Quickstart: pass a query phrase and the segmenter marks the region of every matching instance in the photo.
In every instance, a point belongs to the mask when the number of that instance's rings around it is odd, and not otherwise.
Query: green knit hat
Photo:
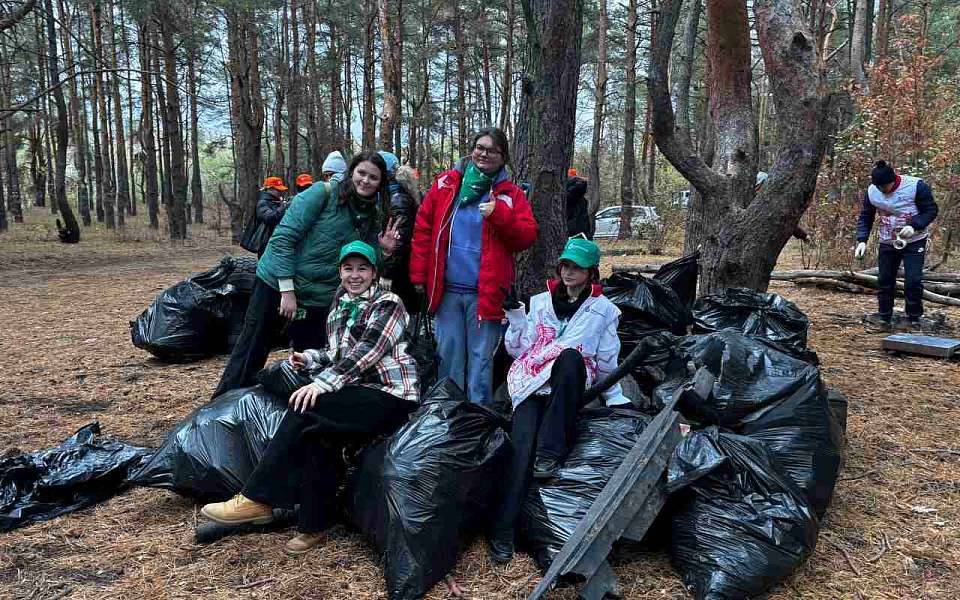
[[[600,251],[598,245],[589,240],[581,238],[572,238],[568,240],[559,260],[568,260],[582,268],[586,269],[598,266],[600,261]]]
[[[357,240],[346,244],[341,248],[338,261],[338,265],[342,263],[348,256],[357,255],[366,259],[370,264],[376,268],[377,262],[376,252],[373,247],[361,241]]]

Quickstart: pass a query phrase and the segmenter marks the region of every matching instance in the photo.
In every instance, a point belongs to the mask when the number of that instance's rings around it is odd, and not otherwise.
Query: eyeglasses
[[[484,146],[480,144],[476,144],[473,150],[476,154],[481,155],[485,155],[493,157],[501,155],[503,153],[498,149]]]

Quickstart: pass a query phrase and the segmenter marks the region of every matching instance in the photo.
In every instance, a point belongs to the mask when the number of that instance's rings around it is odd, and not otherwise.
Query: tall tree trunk
[[[376,0],[364,0],[363,22],[364,26],[363,35],[364,60],[363,67],[363,89],[362,144],[364,149],[373,148],[376,143],[375,84],[374,44],[376,16]],[[345,122],[349,127],[349,114]]]
[[[889,29],[891,17],[891,0],[879,0],[879,4],[877,21],[875,29],[876,31],[876,40],[873,46],[877,59],[882,59],[886,57],[888,49],[888,45]]]
[[[130,189],[125,137],[124,114],[121,103],[120,80],[118,70],[118,45],[114,23],[113,1],[111,0],[107,3],[108,14],[106,19],[107,27],[107,34],[110,38],[110,64],[115,73],[109,78],[113,83],[111,92],[113,104],[114,128],[114,135],[116,143],[115,156],[116,160],[117,204],[117,224],[122,227],[124,223],[124,215],[130,213]]]
[[[601,185],[600,164],[601,144],[605,113],[607,81],[607,35],[608,21],[606,0],[599,0],[599,12],[597,24],[598,48],[597,69],[594,90],[594,116],[589,173],[588,200],[588,212],[590,221],[591,238],[594,230],[594,217],[600,206],[601,196]]]
[[[70,80],[70,95],[68,106],[70,121],[73,126],[74,148],[74,161],[77,171],[78,178],[77,185],[77,196],[78,210],[83,226],[91,226],[90,199],[90,193],[88,181],[88,173],[85,110],[81,111],[84,102],[81,97],[70,34],[78,28],[79,23],[75,23],[73,18],[66,9],[65,0],[58,0],[59,13],[67,19],[59,29],[61,34],[60,38],[64,53],[65,67],[65,74]]]
[[[17,150],[20,142],[19,137],[13,131],[12,118],[0,123],[3,128],[4,160],[6,171],[6,180],[8,192],[7,205],[13,217],[15,223],[23,223],[23,212],[21,191],[17,160]],[[11,73],[9,59],[4,43],[0,42],[0,74],[2,78],[0,85],[0,105],[9,107],[12,96]]]
[[[401,21],[398,15],[391,14],[394,6],[399,0],[379,0],[378,16],[382,46],[383,100],[378,147],[387,151],[399,152],[399,147],[394,147],[395,128],[399,128],[398,119],[402,81],[401,50],[402,44]]]
[[[458,93],[457,98],[458,116],[457,114],[459,156],[464,156],[468,155],[468,134],[466,122],[467,107],[466,102],[466,73],[465,60],[466,48],[461,11],[457,9],[454,26],[457,64],[457,87]]]
[[[237,158],[238,188],[237,201],[240,207],[237,218],[230,221],[234,241],[239,242],[245,217],[255,210],[260,175],[261,139],[264,117],[263,101],[260,88],[257,23],[253,10],[230,8],[226,12],[227,20],[229,55],[228,69],[230,73],[231,103],[232,116],[236,129],[234,142]]]
[[[711,168],[693,148],[687,131],[677,128],[668,86],[668,65],[682,0],[662,0],[658,38],[654,48],[650,82],[654,113],[654,133],[661,152],[703,195],[705,221],[702,248],[700,293],[710,293],[735,285],[765,291],[775,262],[813,196],[819,167],[836,125],[835,97],[826,95],[816,39],[804,22],[796,0],[755,0],[753,6],[759,43],[778,115],[790,115],[780,123],[780,142],[768,180],[760,194],[753,195],[756,159],[755,116],[751,95],[751,60],[749,28],[745,3],[740,0],[712,0],[707,3],[710,106],[716,130],[715,166]]]
[[[151,27],[152,41],[152,46],[155,50],[151,51],[151,56],[153,63],[153,70],[156,75],[155,92],[157,99],[155,107],[156,138],[159,142],[158,153],[158,172],[160,183],[160,194],[161,204],[167,212],[173,203],[172,188],[172,182],[170,170],[170,149],[169,138],[162,133],[165,120],[166,104],[166,97],[165,86],[162,75],[162,68],[158,25],[161,19],[157,18],[155,22]]]
[[[622,207],[618,238],[625,239],[632,236],[632,223],[636,168],[635,136],[636,124],[636,49],[638,34],[637,0],[628,0],[625,40],[625,80],[624,137],[622,171],[620,186],[620,196]]]
[[[316,52],[316,41],[317,15],[315,2],[305,2],[304,7],[306,26],[305,46],[306,60],[306,79],[308,83],[306,106],[307,134],[309,149],[309,161],[311,173],[320,174],[323,158],[319,119],[321,112],[318,108],[319,85],[317,69]],[[330,69],[331,78],[338,78],[339,70],[335,68]],[[331,103],[335,102],[338,90],[331,89]],[[340,65],[336,60],[331,64]],[[302,82],[300,92],[303,93]]]
[[[299,140],[300,136],[299,111],[303,97],[302,90],[302,82],[300,74],[300,37],[297,0],[291,0],[290,8],[291,58],[289,94],[290,100],[288,115],[289,131],[288,138],[289,150],[288,154],[289,160],[289,165],[287,173],[287,180],[290,186],[294,185],[294,179],[300,171],[299,155]]]
[[[521,256],[518,281],[518,289],[522,295],[531,295],[542,288],[542,281],[550,275],[566,239],[564,186],[567,170],[572,160],[575,131],[576,98],[579,78],[581,37],[583,24],[583,3],[578,0],[522,0],[528,35],[528,64],[526,70],[530,78],[529,85],[524,85],[523,101],[526,105],[528,118],[525,126],[517,135],[517,160],[520,167],[518,180],[531,182],[530,197],[534,214],[539,226],[539,235],[532,249]]]
[[[42,119],[38,113],[33,119],[31,124],[29,141],[30,163],[30,171],[31,179],[34,191],[34,206],[41,207],[45,207],[46,193],[46,175],[47,173],[43,149],[43,143],[42,138],[43,134]]]
[[[94,74],[91,78],[91,84],[85,87],[91,91],[90,102],[92,139],[95,186],[96,195],[95,210],[98,223],[105,223],[106,213],[104,206],[104,198],[106,190],[106,172],[100,143],[101,137],[100,133],[99,104],[99,89]]]
[[[2,183],[2,176],[0,176],[0,233],[7,231],[9,226],[8,222],[6,205],[5,200],[5,196]]]
[[[94,73],[95,83],[94,97],[96,99],[100,122],[99,126],[103,198],[102,202],[105,222],[108,229],[114,229],[117,224],[117,218],[114,211],[117,206],[117,200],[112,161],[110,157],[111,142],[109,134],[109,120],[107,110],[106,97],[108,93],[108,85],[104,82],[101,72]],[[98,63],[105,65],[102,36],[102,15],[100,2],[93,2],[91,10],[91,28],[94,41],[94,52]]]
[[[512,66],[514,50],[513,44],[515,20],[515,0],[506,0],[507,9],[506,32],[505,30],[506,46],[501,85],[501,103],[498,123],[501,130],[508,132],[511,114],[511,104],[513,92],[512,81]]]
[[[676,99],[676,115],[677,125],[687,131],[689,135],[692,131],[692,125],[690,103],[690,90],[693,71],[697,53],[697,41],[702,9],[702,0],[692,0],[690,7],[685,20],[683,37],[680,49],[680,54],[677,58],[677,74],[674,86],[674,95]]]
[[[141,71],[141,91],[140,138],[143,155],[144,189],[144,202],[147,208],[150,228],[155,230],[159,229],[159,197],[156,149],[154,133],[153,115],[154,111],[152,85],[152,74],[151,70],[153,54],[151,28],[152,15],[148,15],[138,27],[139,51],[139,56]]]
[[[850,50],[849,76],[865,93],[869,93],[868,81],[864,70],[866,35],[867,8],[868,0],[858,0],[856,6],[854,17]]]
[[[64,98],[62,86],[58,85],[60,72],[57,51],[57,41],[54,11],[52,0],[45,0],[48,48],[48,75],[50,79],[50,85],[54,87],[53,95],[57,113],[57,122],[56,126],[57,142],[55,169],[55,201],[63,221],[63,241],[76,242],[80,241],[80,228],[66,195],[66,156],[69,139],[69,132],[67,106]]]
[[[168,166],[171,182],[171,205],[167,207],[168,221],[171,239],[178,240],[186,238],[187,230],[186,207],[187,185],[184,150],[180,125],[180,99],[179,95],[175,45],[173,36],[174,18],[168,7],[163,9],[160,30],[163,54],[166,106],[163,122],[165,137],[170,149],[170,161]]]
[[[191,165],[191,179],[190,183],[191,201],[195,223],[204,223],[203,208],[203,197],[199,153],[198,122],[199,121],[197,95],[199,86],[196,72],[197,50],[196,45],[191,45],[188,60],[188,89],[190,109],[190,143]]]
[[[340,44],[340,51],[343,57],[344,76],[343,80],[343,84],[340,89],[346,90],[346,94],[343,104],[343,110],[336,116],[338,124],[337,130],[343,137],[343,148],[349,153],[353,147],[352,128],[350,125],[351,117],[353,113],[353,106],[354,98],[353,94],[352,65],[352,47],[347,44],[346,51],[342,50],[344,44]]]
[[[132,71],[131,45],[127,38],[126,19],[123,2],[118,5],[120,17],[120,42],[122,46],[127,74],[125,78],[127,109],[127,130],[130,134],[128,150],[129,208],[129,213],[132,217],[137,215],[136,179],[135,170],[136,160],[133,140],[135,128],[133,113],[133,84],[131,75]]]

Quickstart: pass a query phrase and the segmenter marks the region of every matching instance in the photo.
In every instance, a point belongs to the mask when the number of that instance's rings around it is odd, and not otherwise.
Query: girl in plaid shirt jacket
[[[322,532],[329,524],[338,482],[337,464],[340,449],[345,441],[370,438],[395,431],[418,404],[417,364],[406,352],[405,334],[408,316],[399,297],[376,284],[376,251],[364,242],[356,241],[343,246],[339,256],[341,285],[334,298],[327,322],[328,350],[308,350],[302,353],[292,352],[290,359],[292,366],[310,373],[313,382],[295,391],[289,399],[290,408],[257,467],[240,494],[228,501],[204,506],[201,513],[214,521],[232,524],[270,522],[273,507],[300,504],[298,534],[286,544],[287,551],[292,554],[304,553],[322,540]]]

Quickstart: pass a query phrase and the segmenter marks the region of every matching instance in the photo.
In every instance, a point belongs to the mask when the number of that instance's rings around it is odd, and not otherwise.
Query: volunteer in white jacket
[[[503,305],[509,324],[505,337],[506,350],[516,359],[506,377],[514,411],[512,430],[513,460],[506,483],[505,496],[489,540],[490,558],[496,562],[508,562],[513,554],[513,532],[531,477],[545,479],[555,476],[574,441],[576,416],[583,405],[586,389],[616,368],[620,350],[620,342],[616,332],[621,312],[603,293],[598,283],[600,251],[596,244],[586,239],[574,238],[568,241],[559,259],[558,278],[547,283],[548,290],[531,298],[529,315],[513,294],[509,294]],[[618,383],[602,394],[607,405],[630,405],[630,400],[623,395]]]

